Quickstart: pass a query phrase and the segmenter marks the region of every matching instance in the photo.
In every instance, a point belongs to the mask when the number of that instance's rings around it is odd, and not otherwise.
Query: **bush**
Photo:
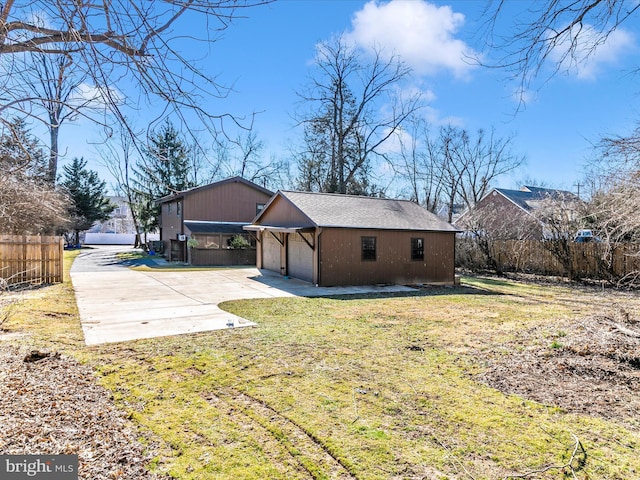
[[[241,235],[240,234],[236,234],[231,240],[229,245],[233,249],[247,249],[251,247],[251,245],[247,239]]]

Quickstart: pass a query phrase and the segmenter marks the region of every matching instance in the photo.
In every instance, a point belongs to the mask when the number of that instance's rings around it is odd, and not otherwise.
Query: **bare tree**
[[[61,228],[67,223],[66,210],[69,201],[64,195],[57,191],[48,183],[37,182],[33,180],[19,181],[14,177],[0,172],[0,232],[12,234],[53,234],[57,228]]]
[[[490,66],[507,69],[518,82],[521,95],[528,91],[533,81],[545,72],[542,84],[559,72],[574,69],[585,61],[625,22],[634,16],[640,7],[637,2],[626,0],[551,0],[543,2],[507,2],[503,0],[495,0],[488,3],[486,11],[486,37],[489,47],[503,53],[502,57]],[[526,18],[529,20],[510,23],[513,28],[501,32],[506,20]],[[523,6],[527,12],[513,11]],[[547,72],[544,68],[550,65],[551,69]]]
[[[136,164],[136,150],[131,135],[120,125],[117,138],[103,144],[100,152],[102,163],[107,169],[115,180],[116,184],[115,187],[116,191],[124,196],[131,212],[133,225],[135,230],[135,236],[134,247],[142,246],[141,231],[138,220],[138,209],[135,202],[136,197],[131,176]]]
[[[584,227],[587,217],[587,205],[572,194],[563,194],[557,193],[542,200],[534,212],[535,217],[539,220],[544,227],[543,247],[553,255],[562,265],[570,280],[578,280],[582,273],[577,270],[574,261],[574,238],[578,230]]]
[[[86,72],[81,71],[75,63],[72,55],[68,53],[56,55],[47,54],[40,52],[32,52],[25,56],[25,65],[18,75],[19,83],[13,87],[23,89],[22,95],[26,98],[31,98],[31,103],[38,105],[44,110],[45,116],[41,115],[36,107],[31,116],[42,121],[48,130],[50,138],[48,172],[49,182],[54,183],[56,179],[59,151],[59,131],[63,123],[68,120],[72,120],[80,114],[85,115],[87,110],[95,108],[97,104],[101,104],[101,100],[97,99],[95,93],[87,95],[80,91],[80,87],[87,78]]]
[[[52,101],[49,111],[62,107],[73,113],[78,111],[78,103],[64,95],[25,94],[23,88],[15,88],[17,80],[24,71],[23,55],[32,53],[61,58],[73,56],[73,65],[81,77],[85,75],[115,120],[126,125],[125,108],[137,109],[141,99],[145,98],[159,109],[158,121],[169,112],[183,119],[187,109],[194,115],[184,124],[193,126],[197,119],[210,130],[220,129],[223,118],[234,118],[225,113],[211,113],[207,99],[225,97],[229,90],[201,70],[198,59],[184,55],[185,36],[176,30],[182,24],[189,26],[190,42],[213,42],[216,34],[227,27],[242,8],[267,3],[271,0],[161,0],[141,3],[116,0],[85,1],[45,0],[15,1],[9,0],[0,5],[0,55],[3,59],[3,76],[0,82],[0,114],[5,116],[11,110],[40,119],[54,127],[59,125],[46,116],[42,118],[31,108],[35,102]],[[112,123],[104,119],[100,123],[110,132]],[[124,96],[133,86],[138,88],[131,98]],[[203,37],[195,38],[198,31],[206,32]]]
[[[430,190],[435,187],[440,197],[438,200],[448,207],[448,222],[453,220],[454,207],[458,202],[469,208],[473,207],[489,190],[497,178],[518,168],[525,162],[524,156],[519,156],[510,151],[514,136],[498,137],[493,127],[488,135],[484,129],[479,129],[474,137],[464,129],[449,125],[440,128],[437,136],[432,135],[428,129],[424,129],[424,155],[422,176],[428,182]]]
[[[498,204],[485,205],[481,204],[469,211],[456,223],[456,227],[464,229],[465,235],[457,241],[456,254],[460,266],[476,269],[488,268],[502,274],[504,257],[509,257],[514,265],[518,264],[518,258],[526,246],[525,240],[539,240],[541,228],[540,221],[533,216],[525,215],[514,216],[511,210]]]
[[[410,193],[409,198],[413,201],[422,205],[431,212],[435,212],[442,202],[444,190],[443,178],[437,156],[432,151],[433,145],[428,142],[428,125],[425,120],[417,116],[412,116],[404,125],[402,130],[397,137],[400,149],[396,161],[389,162],[396,174],[408,184]]]
[[[265,146],[263,141],[259,139],[255,131],[249,130],[240,133],[234,138],[223,137],[216,139],[214,151],[215,162],[211,165],[213,174],[212,178],[219,176],[239,176],[267,188],[278,189],[290,183],[288,162],[271,155],[269,159],[265,159],[263,153]]]
[[[626,250],[622,255],[634,261],[624,263],[630,265],[637,263],[638,253],[626,246],[640,242],[640,174],[640,131],[637,129],[628,136],[612,136],[603,139],[598,146],[598,155],[590,166],[590,171],[583,181],[591,187],[590,213],[589,220],[594,233],[602,242],[603,251],[602,260],[602,273],[607,274],[609,279],[628,284],[637,283],[640,273],[636,268],[631,268],[621,277],[616,274],[614,262],[620,250]]]
[[[317,73],[312,77],[307,92],[298,93],[307,110],[299,116],[300,122],[305,128],[305,151],[299,155],[302,162],[300,168],[302,175],[319,174],[323,177],[311,182],[301,177],[300,184],[316,183],[321,191],[344,193],[367,193],[368,169],[371,158],[381,154],[380,147],[395,134],[402,124],[419,106],[419,97],[402,98],[394,94],[394,90],[411,72],[395,55],[386,60],[380,50],[374,50],[372,60],[367,63],[362,55],[340,37],[318,45],[316,63]],[[382,114],[380,107],[383,102],[387,104],[386,114]]]
[[[68,219],[66,215],[69,199],[46,181],[46,161],[44,150],[35,137],[29,134],[22,120],[15,120],[4,126],[0,135],[0,232],[12,234],[53,234],[58,227],[63,227]]]

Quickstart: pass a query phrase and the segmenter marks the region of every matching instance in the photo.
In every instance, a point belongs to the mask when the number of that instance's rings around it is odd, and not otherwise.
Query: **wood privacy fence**
[[[640,244],[621,244],[613,246],[595,243],[570,243],[570,256],[573,272],[581,278],[604,279],[615,278],[619,279],[640,274]],[[563,276],[569,275],[566,266],[546,248],[542,241],[536,241],[505,240],[493,242],[491,250],[492,255],[500,269],[504,271],[517,271],[535,273],[546,275]],[[483,267],[486,260],[472,240],[459,238],[457,248],[457,262],[459,266],[468,267]]]
[[[27,284],[58,283],[63,282],[63,238],[59,236],[2,235],[0,235],[0,283],[6,283],[10,285],[29,283]]]

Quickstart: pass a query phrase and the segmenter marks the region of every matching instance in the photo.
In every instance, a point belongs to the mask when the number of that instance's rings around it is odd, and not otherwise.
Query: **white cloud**
[[[634,37],[629,31],[622,29],[614,30],[603,43],[597,44],[598,38],[596,30],[590,25],[583,25],[579,33],[576,37],[575,53],[569,56],[570,39],[574,36],[570,32],[564,39],[551,53],[551,60],[559,64],[561,69],[565,70],[582,80],[593,80],[607,64],[616,64],[622,55],[630,49],[635,43]]]
[[[69,103],[75,106],[79,106],[83,105],[92,108],[102,108],[111,103],[122,104],[124,99],[118,90],[108,87],[98,87],[82,83],[76,89],[69,99]]]
[[[393,154],[398,153],[402,151],[402,145],[410,145],[412,141],[412,137],[406,130],[399,128],[392,133],[387,140],[380,145],[378,149],[378,153],[387,154]],[[386,129],[383,135],[387,135],[390,133],[390,129]]]
[[[352,31],[346,34],[347,39],[362,48],[369,49],[374,47],[380,47],[389,54],[394,53],[400,56],[417,74],[432,75],[444,70],[451,71],[456,77],[465,77],[473,67],[465,58],[476,54],[467,44],[455,36],[464,24],[465,18],[463,14],[455,13],[450,6],[438,6],[423,0],[393,0],[387,3],[370,0],[360,11],[356,12],[352,20]]]

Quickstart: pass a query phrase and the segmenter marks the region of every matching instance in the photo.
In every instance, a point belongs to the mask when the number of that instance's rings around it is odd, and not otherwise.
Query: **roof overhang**
[[[315,227],[284,227],[264,225],[259,225],[253,224],[243,226],[244,230],[259,232],[269,231],[271,232],[286,233],[298,233],[311,232],[315,231]]]

